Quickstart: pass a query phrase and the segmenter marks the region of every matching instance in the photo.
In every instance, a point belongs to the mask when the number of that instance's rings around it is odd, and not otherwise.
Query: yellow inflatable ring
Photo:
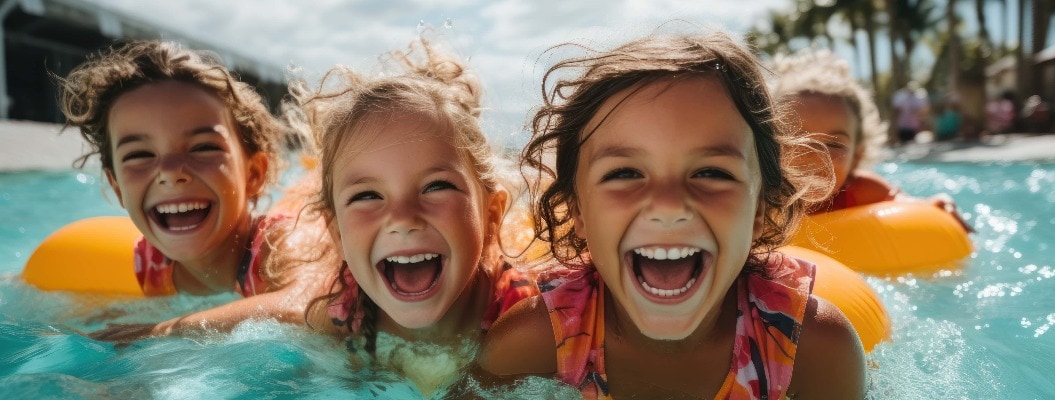
[[[143,294],[134,272],[134,244],[141,235],[129,218],[108,216],[87,218],[67,225],[49,235],[32,254],[29,258],[22,275],[26,282],[44,290],[57,290],[139,296]]]
[[[967,256],[973,251],[972,244],[962,226],[952,215],[930,204],[888,201],[850,208],[811,216],[805,219],[789,244],[814,250],[826,254],[859,272],[876,275],[894,275],[913,272],[933,272]]]
[[[889,338],[891,330],[890,320],[885,308],[872,288],[855,272],[836,260],[823,254],[809,249],[793,246],[787,246],[778,250],[787,255],[812,262],[816,265],[816,271],[813,294],[828,301],[840,309],[856,330],[865,351],[871,351],[875,345]]]

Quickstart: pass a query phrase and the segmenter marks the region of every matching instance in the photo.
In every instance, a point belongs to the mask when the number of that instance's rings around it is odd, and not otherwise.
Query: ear
[[[752,241],[756,240],[760,238],[764,232],[766,212],[765,203],[761,197],[757,202],[756,209],[756,213],[752,229]]]
[[[120,188],[117,182],[113,171],[109,169],[104,169],[105,174],[109,184],[114,192],[117,199],[122,208],[124,208],[123,200]]]
[[[250,198],[261,196],[266,180],[269,163],[269,160],[266,154],[261,151],[247,158],[246,179],[247,184],[246,191]]]
[[[496,236],[500,233],[500,227],[505,215],[508,206],[509,192],[499,184],[493,193],[489,193],[489,202],[487,206],[487,226],[485,235],[489,238]]]
[[[341,253],[341,259],[344,259],[343,252],[343,248],[340,231],[335,217],[323,217],[326,221],[326,228],[337,250],[337,251]]]
[[[576,199],[572,199],[569,203],[569,213],[572,219],[573,223],[573,227],[575,231],[576,236],[581,239],[585,240],[586,239],[584,235],[585,229],[585,225]]]

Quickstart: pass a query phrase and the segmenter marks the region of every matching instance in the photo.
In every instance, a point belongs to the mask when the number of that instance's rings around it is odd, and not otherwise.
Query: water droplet
[[[424,20],[422,19],[423,20],[419,20],[419,22],[417,26],[417,29],[418,33],[422,33],[426,28],[426,24]]]
[[[83,183],[87,183],[88,178],[87,177],[86,175],[82,173],[78,173],[76,177],[77,181],[83,184]]]
[[[444,23],[444,28],[448,29],[452,29],[453,27],[454,26],[452,21],[451,18],[447,18]]]

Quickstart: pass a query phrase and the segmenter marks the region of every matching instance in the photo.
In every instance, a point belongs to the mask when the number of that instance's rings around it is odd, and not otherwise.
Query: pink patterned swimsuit
[[[791,379],[802,321],[813,284],[814,264],[774,252],[765,267],[767,278],[753,273],[742,273],[731,289],[736,291],[738,309],[731,367],[715,399],[780,399],[784,397]],[[539,287],[549,312],[557,347],[558,379],[579,389],[584,399],[610,399],[604,359],[604,283],[596,269],[590,266],[585,269],[559,269],[539,279]]]
[[[135,273],[143,292],[147,296],[160,296],[173,295],[178,293],[173,280],[174,262],[149,243],[143,237],[134,246],[135,262]],[[233,289],[244,297],[265,293],[267,286],[260,274],[260,260],[259,256],[261,245],[267,241],[265,237],[269,226],[279,221],[287,220],[293,217],[283,214],[269,215],[259,218],[237,272],[237,286]]]

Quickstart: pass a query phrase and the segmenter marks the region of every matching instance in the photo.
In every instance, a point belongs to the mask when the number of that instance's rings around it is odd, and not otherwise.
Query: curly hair
[[[878,159],[880,150],[887,139],[887,126],[882,120],[872,95],[857,81],[853,78],[848,63],[828,50],[804,49],[792,55],[778,55],[774,61],[774,71],[778,76],[771,86],[774,100],[781,103],[790,103],[800,96],[807,95],[819,95],[840,99],[849,107],[858,128],[854,135],[856,145],[854,151],[855,156],[851,168],[868,167],[874,164]]]
[[[398,73],[371,79],[339,65],[326,73],[317,87],[312,89],[303,81],[292,81],[290,88],[295,104],[286,104],[285,113],[290,125],[299,130],[320,155],[322,186],[315,207],[328,220],[335,218],[335,206],[332,194],[334,185],[333,172],[338,155],[349,150],[350,142],[373,124],[414,115],[425,117],[439,130],[447,133],[464,160],[473,166],[472,171],[488,193],[492,193],[507,184],[479,123],[482,86],[478,78],[469,72],[463,62],[447,53],[438,50],[424,38],[420,38],[403,51],[388,52],[390,64]],[[363,315],[360,334],[366,339],[364,349],[372,353],[376,339],[376,306],[360,287],[357,304],[350,305],[349,315]],[[348,266],[343,264],[330,294],[314,299],[312,307],[321,302],[330,303],[349,287],[341,277]]]
[[[586,250],[586,242],[576,234],[568,207],[576,201],[575,172],[578,166],[580,148],[593,132],[587,131],[589,122],[608,99],[624,89],[643,86],[662,79],[698,76],[717,80],[727,90],[737,109],[752,130],[761,171],[762,183],[761,197],[764,222],[763,233],[752,244],[752,256],[755,260],[784,243],[803,213],[802,197],[815,192],[805,188],[814,183],[813,177],[782,160],[782,151],[793,150],[798,142],[788,135],[783,110],[773,106],[764,82],[761,66],[755,55],[723,32],[701,35],[654,35],[629,42],[608,51],[586,50],[588,55],[558,62],[545,73],[542,84],[543,103],[531,119],[533,136],[522,152],[523,169],[539,175],[529,179],[535,201],[532,210],[536,239],[549,243],[551,255],[564,262],[582,258]],[[577,76],[562,79],[555,76],[569,70],[582,71]],[[569,45],[554,46],[550,51]]]
[[[112,173],[115,167],[109,129],[109,111],[120,96],[145,85],[166,81],[177,81],[196,85],[217,96],[227,107],[234,118],[241,143],[248,156],[265,153],[269,161],[263,191],[276,182],[283,158],[279,155],[282,129],[277,119],[270,113],[259,94],[249,85],[236,79],[213,53],[184,49],[177,43],[152,40],[125,42],[93,56],[70,72],[66,78],[54,77],[59,88],[58,101],[69,126],[76,126],[90,147],[90,151],[74,161],[77,167],[82,167],[91,156],[98,155],[104,170]]]

